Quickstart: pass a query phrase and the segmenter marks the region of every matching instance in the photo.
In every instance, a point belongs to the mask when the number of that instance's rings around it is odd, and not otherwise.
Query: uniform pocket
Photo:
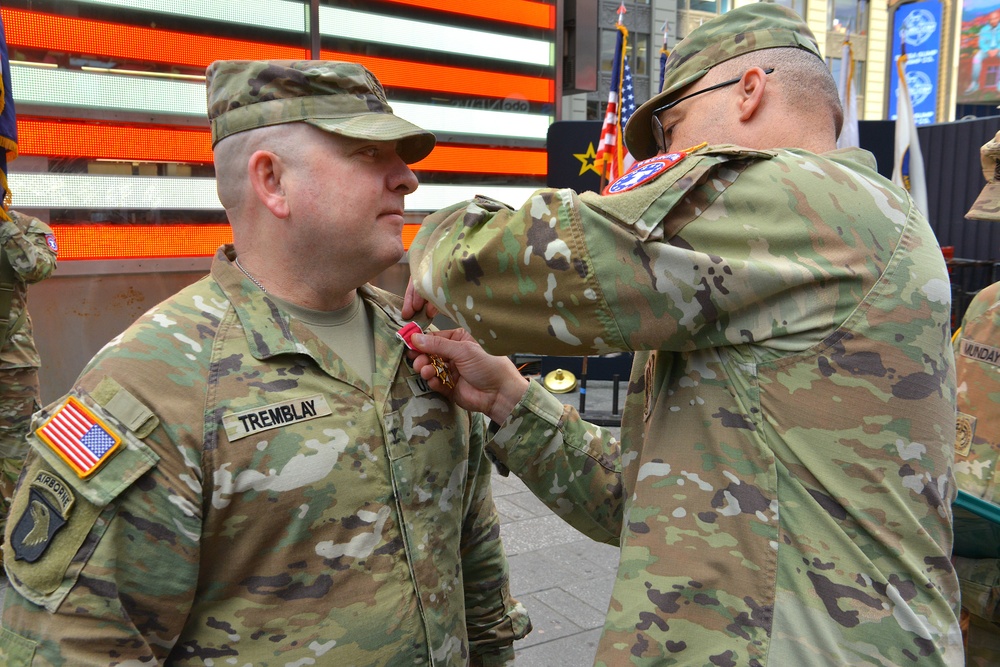
[[[36,642],[26,639],[0,626],[0,663],[6,667],[29,667],[33,660],[36,646]]]

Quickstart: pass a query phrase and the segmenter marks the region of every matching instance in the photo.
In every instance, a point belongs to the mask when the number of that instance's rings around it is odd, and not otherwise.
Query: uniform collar
[[[244,330],[250,352],[256,359],[264,359],[280,354],[307,354],[327,369],[330,365],[331,352],[320,345],[317,338],[304,324],[291,318],[279,308],[275,301],[250,281],[233,262],[236,255],[232,245],[228,244],[219,248],[213,260],[211,274],[232,305]],[[357,290],[360,297],[374,306],[375,319],[374,328],[376,339],[388,329],[394,330],[403,325],[398,306],[390,302],[384,293],[367,284]]]

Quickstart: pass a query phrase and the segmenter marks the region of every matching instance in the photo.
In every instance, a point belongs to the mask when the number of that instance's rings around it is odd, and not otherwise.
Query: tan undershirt
[[[357,295],[349,306],[333,311],[322,311],[306,308],[269,295],[287,313],[304,324],[326,345],[332,350],[366,382],[371,383],[374,366],[374,349],[372,324],[363,300]]]

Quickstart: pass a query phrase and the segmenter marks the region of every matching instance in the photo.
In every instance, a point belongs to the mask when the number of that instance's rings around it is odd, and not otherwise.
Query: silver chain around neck
[[[238,257],[234,261],[236,267],[264,293],[267,293],[267,291],[261,283],[248,271],[240,264]]]

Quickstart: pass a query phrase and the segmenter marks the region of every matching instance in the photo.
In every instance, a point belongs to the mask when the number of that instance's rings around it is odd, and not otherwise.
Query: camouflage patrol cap
[[[399,140],[397,151],[408,164],[428,156],[436,143],[432,133],[394,115],[379,81],[368,69],[358,63],[329,61],[216,61],[206,69],[207,114],[211,124],[212,145],[233,134],[257,128],[291,122],[304,122],[327,132],[354,138],[381,141]]]
[[[638,160],[654,156],[657,152],[651,129],[651,118],[653,110],[667,103],[674,94],[702,77],[712,68],[730,59],[758,50],[782,47],[802,48],[822,58],[814,36],[803,19],[793,11],[780,5],[764,2],[754,3],[734,9],[701,25],[678,43],[668,57],[664,69],[664,84],[661,92],[639,107],[632,115],[624,131],[624,141],[630,153]]]
[[[987,183],[967,213],[965,217],[969,219],[996,221],[1000,221],[1000,132],[997,132],[993,139],[984,144],[980,150],[982,169]]]

